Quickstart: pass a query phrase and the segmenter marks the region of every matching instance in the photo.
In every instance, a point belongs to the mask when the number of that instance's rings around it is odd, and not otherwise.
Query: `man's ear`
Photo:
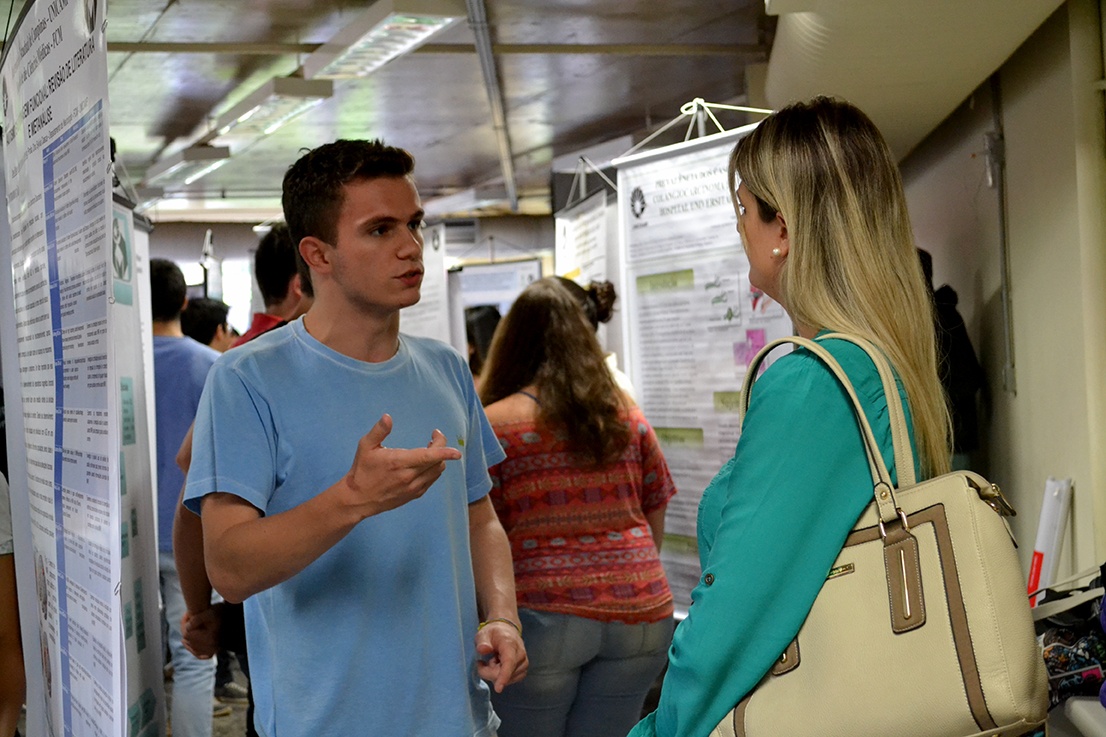
[[[299,243],[300,254],[309,268],[321,274],[329,273],[331,265],[330,258],[332,247],[320,239],[313,236],[306,236]],[[300,286],[298,282],[299,278],[297,273],[296,278],[297,282],[296,287]]]

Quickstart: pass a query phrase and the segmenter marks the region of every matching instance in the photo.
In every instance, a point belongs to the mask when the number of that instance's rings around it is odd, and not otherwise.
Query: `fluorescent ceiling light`
[[[388,62],[415,49],[431,37],[467,15],[464,2],[457,0],[377,0],[368,10],[348,23],[331,40],[307,57],[302,66],[304,77],[308,79],[343,79],[365,77]]]
[[[224,146],[217,147],[209,146],[193,146],[156,161],[146,173],[144,184],[151,185],[159,183],[163,184],[171,182],[188,185],[225,164],[230,159],[230,149]]]
[[[464,189],[452,194],[424,200],[423,205],[426,218],[441,218],[453,216],[462,216],[478,214],[485,210],[505,207],[509,210],[509,203],[505,188],[501,185],[491,185]]]
[[[326,80],[307,80],[294,77],[279,77],[270,80],[220,116],[215,124],[214,139],[224,143],[241,143],[245,146],[272,133],[298,116],[332,96],[334,84]]]

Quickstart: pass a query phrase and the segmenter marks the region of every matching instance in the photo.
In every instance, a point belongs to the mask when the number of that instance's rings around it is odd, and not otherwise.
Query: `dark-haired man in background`
[[[277,222],[261,240],[255,253],[254,273],[265,307],[264,312],[254,314],[249,329],[234,342],[233,346],[239,346],[274,328],[296,319],[310,308],[313,298],[313,292],[310,279],[301,277],[297,268],[297,247],[290,237],[287,225]]]
[[[180,317],[182,330],[186,336],[221,353],[230,348],[238,337],[228,323],[229,306],[223,301],[210,298],[194,298],[189,300]]]

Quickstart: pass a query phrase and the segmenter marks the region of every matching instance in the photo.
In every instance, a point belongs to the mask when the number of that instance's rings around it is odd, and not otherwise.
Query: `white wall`
[[[508,216],[506,217],[484,218],[477,221],[475,233],[476,245],[466,254],[465,259],[487,261],[493,258],[498,261],[530,258],[539,258],[543,260],[543,276],[552,275],[552,256],[555,246],[555,225],[552,216]]]
[[[1025,566],[1031,554],[1046,477],[1073,477],[1076,488],[1065,556],[1061,560],[1061,573],[1099,563],[1106,552],[1106,518],[1104,452],[1106,413],[1102,396],[1106,379],[1106,261],[1104,231],[1106,151],[1101,93],[1092,86],[1102,75],[1101,34],[1095,1],[1069,0],[999,70],[1001,100],[993,100],[986,83],[903,163],[903,174],[918,242],[934,254],[936,283],[949,282],[960,294],[962,310],[990,380],[991,409],[979,462],[991,480],[999,484],[1021,513],[1013,522]],[[995,191],[987,187],[983,134],[993,129],[991,113],[999,108],[1006,142],[1008,242],[1016,394],[1004,389],[1002,371],[1005,358],[1000,282],[998,208]]]
[[[216,257],[221,258],[252,258],[260,238],[252,229],[252,224],[228,223],[212,223],[208,224],[185,222],[163,222],[155,224],[150,236],[150,248],[151,256],[171,259],[184,262],[199,261],[205,234],[209,227],[213,232],[213,241]]]

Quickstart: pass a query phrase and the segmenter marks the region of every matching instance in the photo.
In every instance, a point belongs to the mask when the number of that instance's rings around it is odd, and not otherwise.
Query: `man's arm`
[[[211,605],[212,586],[206,571],[202,525],[200,518],[183,506],[184,486],[182,487],[174,517],[173,534],[173,553],[186,606],[186,612],[180,624],[183,644],[196,658],[207,659],[217,654],[220,619],[216,611]],[[176,457],[176,463],[187,477],[191,462],[193,427],[189,428]]]
[[[391,417],[386,414],[359,442],[351,469],[341,480],[302,504],[279,514],[264,517],[258,509],[240,497],[225,493],[210,493],[202,499],[202,530],[207,571],[213,585],[228,602],[236,603],[291,578],[344,538],[361,520],[403,505],[421,496],[444,471],[447,461],[461,459],[460,451],[446,446],[446,437],[436,429],[426,449],[389,449],[381,445],[393,427]]]
[[[498,519],[489,497],[485,497],[469,505],[469,532],[477,601],[482,620],[489,623],[476,634],[477,670],[480,677],[492,683],[496,693],[502,692],[503,688],[524,678],[528,667],[528,660],[522,639],[518,616],[512,563],[508,539]]]
[[[202,523],[199,517],[183,506],[183,485],[175,513],[173,529],[173,551],[186,610],[180,626],[185,647],[198,658],[206,659],[215,655],[218,649],[219,619],[211,605],[212,586],[206,570]]]

